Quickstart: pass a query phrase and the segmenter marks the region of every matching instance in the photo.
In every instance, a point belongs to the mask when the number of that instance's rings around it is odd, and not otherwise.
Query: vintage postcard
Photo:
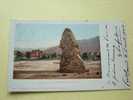
[[[91,90],[117,89],[129,89],[128,70],[127,49],[125,24],[121,22],[99,22],[77,21],[20,21],[19,20],[11,22],[11,34],[9,56],[9,72],[8,76],[9,80],[9,92],[17,92],[40,91],[70,91]]]

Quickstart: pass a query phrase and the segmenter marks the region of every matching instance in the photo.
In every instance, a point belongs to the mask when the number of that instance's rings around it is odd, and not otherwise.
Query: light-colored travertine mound
[[[80,56],[80,53],[79,46],[75,38],[73,33],[72,32],[69,28],[66,28],[63,33],[62,38],[60,42],[60,47],[62,50],[62,54],[60,64],[60,72],[83,72],[85,71],[85,67],[83,61]]]

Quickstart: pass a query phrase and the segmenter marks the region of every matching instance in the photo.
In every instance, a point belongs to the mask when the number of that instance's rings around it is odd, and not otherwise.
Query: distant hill
[[[48,48],[44,51],[48,54],[51,54],[56,53],[57,54],[61,54],[61,48],[60,50],[59,46],[55,46],[53,47]]]
[[[100,41],[98,36],[90,39],[77,40],[78,43],[80,48],[81,54],[85,52],[98,52],[100,49]],[[46,53],[50,54],[54,53],[59,54],[61,54],[61,49],[57,46],[53,46],[55,47],[51,47],[45,50]]]
[[[90,39],[78,40],[78,43],[80,48],[81,54],[84,52],[91,52],[89,51],[94,52],[98,52],[100,49],[100,41],[98,36]]]

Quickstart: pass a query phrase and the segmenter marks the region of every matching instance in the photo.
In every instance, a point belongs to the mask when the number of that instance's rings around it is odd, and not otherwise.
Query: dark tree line
[[[88,52],[84,52],[81,56],[83,60],[100,60],[100,54],[96,54],[98,53],[96,52],[91,53],[93,52],[86,53]]]
[[[83,60],[91,60],[95,61],[96,60],[100,60],[100,54],[99,54],[96,52],[88,52],[90,53],[85,52],[80,55]],[[15,61],[26,60],[32,60],[32,58],[30,52],[26,52],[24,55],[23,53],[19,51],[15,51],[14,53],[15,53],[14,59]],[[35,59],[33,60],[49,60],[60,59],[61,57],[61,55],[60,55],[55,52],[50,54],[45,54],[42,56]]]
[[[44,54],[40,57],[38,57],[34,59],[32,59],[31,53],[27,51],[25,54],[19,51],[15,51],[14,54],[14,59],[15,61],[28,60],[49,60],[60,59],[60,56],[62,55],[57,55],[56,53],[46,54]]]
[[[60,57],[61,56],[55,53],[50,53],[52,54],[47,54],[43,55],[40,59],[44,59],[48,60],[59,59]]]

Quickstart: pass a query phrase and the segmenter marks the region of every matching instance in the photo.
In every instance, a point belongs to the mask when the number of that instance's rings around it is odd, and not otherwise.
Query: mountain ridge
[[[77,40],[77,42],[79,45],[81,54],[85,52],[89,52],[87,53],[92,52],[99,52],[100,50],[100,43],[99,36],[97,36],[89,39]],[[44,51],[49,54],[55,53],[58,54],[61,54],[61,49],[57,46],[52,47],[48,48]]]

